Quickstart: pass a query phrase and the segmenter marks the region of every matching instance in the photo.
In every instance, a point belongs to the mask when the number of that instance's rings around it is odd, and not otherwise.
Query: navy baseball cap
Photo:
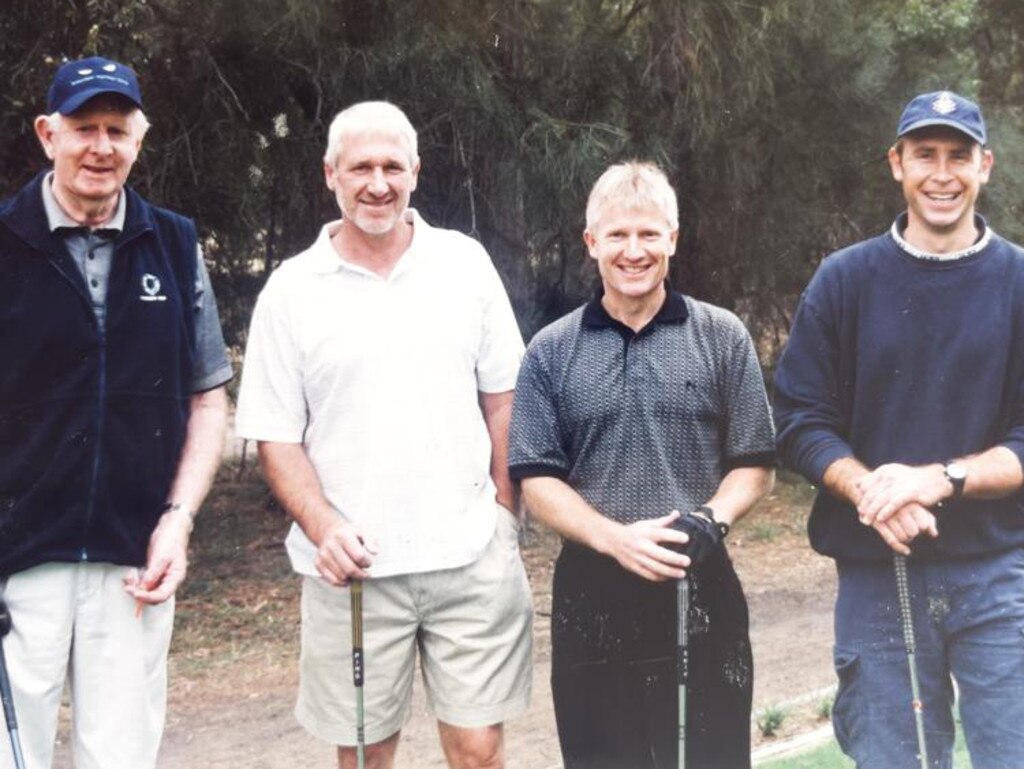
[[[55,75],[48,93],[47,104],[48,113],[58,112],[65,115],[71,114],[92,98],[101,94],[110,93],[118,94],[128,99],[141,109],[142,99],[136,75],[131,68],[118,62],[101,57],[93,57],[64,63]]]
[[[897,140],[912,131],[929,126],[948,126],[965,134],[980,144],[985,145],[987,137],[985,123],[979,106],[974,102],[950,91],[923,93],[912,99],[905,108],[898,124]]]

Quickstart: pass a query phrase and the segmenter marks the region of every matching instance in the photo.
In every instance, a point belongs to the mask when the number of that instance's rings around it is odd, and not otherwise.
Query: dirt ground
[[[333,748],[306,735],[292,716],[297,676],[298,626],[298,584],[288,567],[282,544],[287,525],[250,467],[240,471],[236,465],[225,468],[196,528],[190,578],[179,594],[176,633],[170,661],[171,681],[166,735],[158,767],[165,769],[268,769],[335,766]],[[785,482],[730,534],[730,549],[750,601],[755,662],[755,711],[774,710],[785,713],[782,735],[822,726],[821,702],[833,682],[831,609],[836,584],[831,562],[812,553],[806,545],[804,523],[810,492],[806,486]],[[525,716],[506,725],[508,769],[552,769],[561,766],[550,699],[550,579],[559,539],[536,525],[528,528],[523,554],[535,596],[535,663],[532,706]],[[421,769],[445,767],[434,724],[418,691],[413,719],[403,733],[397,766]],[[58,752],[57,769],[70,769],[65,724]],[[766,741],[755,727],[755,745]]]

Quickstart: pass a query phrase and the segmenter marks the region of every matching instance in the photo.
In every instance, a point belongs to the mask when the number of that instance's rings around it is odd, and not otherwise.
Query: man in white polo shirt
[[[351,666],[349,583],[363,579],[367,767],[392,767],[401,727],[409,717],[415,655],[418,647],[429,701],[437,718],[445,754],[452,767],[503,767],[502,721],[525,710],[529,700],[532,606],[518,547],[513,488],[506,470],[507,438],[513,391],[523,346],[507,295],[487,254],[477,242],[456,232],[432,227],[407,206],[419,172],[416,132],[400,109],[386,102],[363,102],[340,112],[331,124],[324,164],[326,184],[335,194],[343,218],[324,226],[314,245],[277,269],[259,298],[252,321],[237,414],[238,434],[258,441],[262,468],[275,495],[295,521],[287,542],[294,569],[303,575],[301,680],[296,715],[308,731],[338,746],[339,766],[355,766],[356,712]]]

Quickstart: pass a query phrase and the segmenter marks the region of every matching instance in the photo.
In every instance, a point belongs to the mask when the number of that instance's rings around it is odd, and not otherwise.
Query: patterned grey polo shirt
[[[723,476],[735,467],[774,465],[774,433],[763,379],[750,335],[731,312],[670,291],[662,308],[648,325],[636,333],[608,315],[598,298],[542,329],[529,344],[518,378],[510,438],[509,464],[512,477],[551,476],[563,479],[602,514],[624,523],[661,516],[674,509],[689,511],[704,503],[715,493]]]

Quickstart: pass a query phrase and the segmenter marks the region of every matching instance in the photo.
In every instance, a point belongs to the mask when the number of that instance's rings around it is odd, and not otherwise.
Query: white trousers
[[[76,769],[153,769],[163,730],[166,708],[167,657],[173,625],[173,601],[137,610],[135,600],[123,590],[122,579],[130,567],[91,563],[48,563],[10,576],[2,589],[14,625],[3,643],[27,769],[51,769],[60,706],[65,680],[70,688],[73,728],[72,742]],[[0,734],[0,769],[13,769],[14,764],[8,737]]]

